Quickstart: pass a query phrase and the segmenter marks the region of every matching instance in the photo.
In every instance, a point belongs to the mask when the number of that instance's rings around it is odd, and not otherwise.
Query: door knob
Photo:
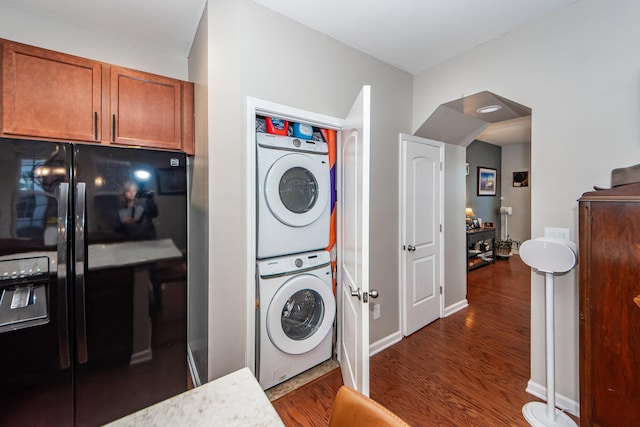
[[[362,293],[361,295],[361,290],[358,286],[357,290],[353,290],[353,289],[349,284],[350,294],[351,296],[356,297],[360,300],[361,300]]]
[[[407,248],[407,250],[411,252],[416,250],[416,247],[412,245],[408,245]]]
[[[374,289],[372,289],[368,292],[365,292],[362,294],[364,303],[368,303],[370,298],[376,299],[379,295],[378,291]]]

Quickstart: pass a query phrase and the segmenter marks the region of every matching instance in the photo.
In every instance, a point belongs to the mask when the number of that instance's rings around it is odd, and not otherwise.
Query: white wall
[[[423,72],[415,78],[413,125],[414,130],[441,104],[466,95],[488,90],[532,108],[531,179],[531,193],[532,237],[542,236],[544,226],[570,227],[573,236],[577,235],[577,199],[594,185],[609,185],[611,169],[635,163],[640,159],[640,25],[640,2],[629,0],[582,0],[553,16],[480,46],[467,53]],[[579,399],[578,374],[578,275],[575,271],[556,278],[556,355],[557,392],[575,401]],[[532,277],[531,380],[544,386],[544,276],[533,273]]]
[[[208,4],[209,58],[209,158],[210,232],[208,262],[210,270],[209,306],[211,311],[209,369],[210,380],[243,366],[245,362],[245,338],[247,330],[255,326],[246,324],[246,267],[254,262],[246,259],[246,234],[249,221],[244,191],[247,182],[246,151],[255,149],[246,139],[246,96],[253,97],[334,117],[345,117],[364,83],[372,85],[371,224],[371,287],[379,289],[382,308],[382,318],[371,323],[372,342],[399,330],[397,198],[398,180],[398,133],[410,130],[411,122],[412,76],[247,0],[212,0]]]
[[[8,8],[0,3],[0,38],[74,55],[99,61],[184,80],[187,80],[187,58],[169,55],[161,49],[147,44],[139,43],[103,36],[99,34],[45,19],[34,17]]]
[[[504,215],[499,215],[501,223],[500,229],[503,234],[507,233],[512,240],[519,242],[523,242],[531,238],[531,180],[528,187],[513,187],[513,172],[530,171],[531,161],[531,143],[502,146],[502,160],[501,173],[502,177],[501,192],[502,199],[501,206],[513,207],[513,214],[506,219]],[[507,230],[505,230],[505,220],[507,223]]]

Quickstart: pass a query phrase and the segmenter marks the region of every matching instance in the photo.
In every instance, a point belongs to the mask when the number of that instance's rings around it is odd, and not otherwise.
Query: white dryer
[[[274,258],[257,263],[259,312],[257,316],[258,322],[257,340],[256,375],[263,389],[267,389],[331,358],[332,352],[332,331],[336,310],[335,298],[332,291],[332,278],[329,251],[318,251],[298,255]]]
[[[322,249],[326,248],[329,242],[330,224],[330,198],[331,186],[327,143],[320,141],[311,141],[298,138],[257,133],[257,159],[258,215],[257,258],[261,259]]]

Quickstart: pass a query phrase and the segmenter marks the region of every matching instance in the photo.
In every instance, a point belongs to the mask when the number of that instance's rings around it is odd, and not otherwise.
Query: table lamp
[[[471,221],[472,217],[476,216],[475,215],[472,209],[473,208],[466,208],[465,211],[466,217],[466,221],[469,222]]]

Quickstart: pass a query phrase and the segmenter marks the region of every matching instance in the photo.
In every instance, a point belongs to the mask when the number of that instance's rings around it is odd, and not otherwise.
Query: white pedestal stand
[[[554,316],[554,278],[553,273],[545,272],[545,288],[546,344],[546,404],[539,402],[529,402],[523,406],[522,411],[525,419],[531,426],[538,427],[558,427],[562,426],[573,427],[577,426],[575,422],[565,413],[555,408],[555,339]]]
[[[576,252],[573,242],[555,239],[548,239],[541,238],[527,241],[522,244],[520,250],[520,256],[526,264],[545,273],[545,306],[546,326],[545,330],[546,348],[546,404],[541,402],[530,402],[524,405],[522,409],[523,416],[530,425],[536,427],[577,427],[576,423],[566,414],[555,407],[555,338],[554,315],[554,272],[563,272],[568,271],[575,266]]]

